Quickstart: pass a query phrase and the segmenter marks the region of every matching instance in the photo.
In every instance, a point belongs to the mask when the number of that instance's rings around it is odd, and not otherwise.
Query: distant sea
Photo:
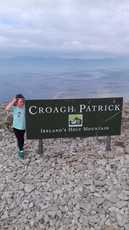
[[[129,69],[128,60],[104,59],[98,59],[56,58],[35,58],[23,57],[19,58],[0,60],[0,102],[9,101],[16,93],[21,93],[28,99],[40,99],[63,98],[73,98],[108,97],[117,96],[124,97],[127,101],[129,98]]]

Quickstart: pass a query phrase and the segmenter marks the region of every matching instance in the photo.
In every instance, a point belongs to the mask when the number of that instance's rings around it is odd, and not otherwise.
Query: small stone
[[[124,229],[125,230],[129,230],[129,224],[125,224]]]
[[[102,227],[102,230],[119,230],[117,226],[113,225],[106,225]]]
[[[30,184],[25,184],[24,189],[25,192],[28,193],[30,193],[33,189],[34,191],[34,186]]]
[[[125,224],[128,224],[128,216],[124,215],[120,214],[122,213],[117,213],[116,215],[118,224],[120,227],[124,227]]]
[[[29,205],[29,208],[33,208],[34,205],[32,201]]]
[[[8,214],[7,209],[1,217],[1,220],[6,219],[8,218]]]
[[[115,204],[116,207],[120,209],[125,207],[129,205],[128,204],[127,201],[123,201],[121,200]]]
[[[104,195],[104,198],[113,203],[117,203],[118,201],[118,193],[115,191],[111,191],[111,192]]]
[[[125,154],[129,154],[129,143],[126,147],[125,145]]]
[[[118,196],[118,197],[120,200],[129,201],[129,191],[124,190],[124,191],[121,192]]]

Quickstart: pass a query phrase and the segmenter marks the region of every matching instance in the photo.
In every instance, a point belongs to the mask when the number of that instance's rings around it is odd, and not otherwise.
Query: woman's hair
[[[25,99],[25,97],[21,94],[17,94],[16,97],[16,99],[23,98],[21,99]]]
[[[22,94],[18,94],[15,96],[17,100],[16,101],[14,104],[15,107],[17,104],[18,99],[23,99],[25,102],[25,98]]]

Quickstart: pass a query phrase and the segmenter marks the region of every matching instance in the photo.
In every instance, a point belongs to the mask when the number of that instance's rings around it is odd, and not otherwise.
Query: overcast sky
[[[96,52],[112,53],[116,55],[129,55],[129,0],[5,0],[0,2],[0,51],[4,53],[14,50],[27,52],[33,50],[52,50]]]

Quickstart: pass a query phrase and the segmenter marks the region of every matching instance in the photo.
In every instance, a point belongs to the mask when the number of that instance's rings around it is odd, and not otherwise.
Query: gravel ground
[[[122,132],[120,136],[112,137],[112,150],[108,152],[105,149],[105,137],[101,137],[65,139],[47,139],[43,141],[44,150],[43,155],[39,155],[38,150],[38,140],[26,140],[28,147],[25,151],[25,159],[21,160],[18,156],[16,142],[14,135],[7,127],[6,117],[3,110],[5,104],[1,104],[0,109],[1,118],[0,125],[0,201],[0,229],[19,230],[28,230],[32,229],[37,230],[114,230],[129,230],[129,106],[127,103],[124,108],[122,123]]]

